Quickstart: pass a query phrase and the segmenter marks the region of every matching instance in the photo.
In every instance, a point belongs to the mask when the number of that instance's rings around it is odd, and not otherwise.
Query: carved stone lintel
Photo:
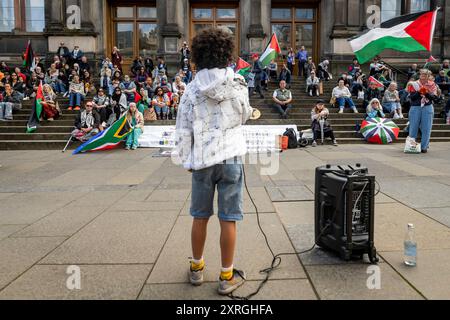
[[[181,38],[182,35],[179,28],[178,24],[174,23],[170,23],[162,26],[161,29],[160,33],[162,37],[174,37]]]
[[[263,26],[260,24],[254,24],[249,26],[249,30],[247,34],[247,38],[264,38],[267,36],[264,31]]]

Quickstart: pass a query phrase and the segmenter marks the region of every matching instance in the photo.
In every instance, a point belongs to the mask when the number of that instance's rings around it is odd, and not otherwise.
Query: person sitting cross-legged
[[[290,90],[286,89],[286,81],[282,80],[279,84],[279,89],[275,90],[273,96],[273,101],[275,102],[274,107],[280,114],[281,119],[287,119],[289,111],[292,109],[292,94]]]
[[[83,142],[89,140],[97,134],[99,133],[100,119],[100,115],[94,110],[94,106],[93,102],[87,102],[85,106],[85,110],[81,111],[77,116],[75,122],[75,129],[72,133],[72,136],[79,140]]]
[[[84,83],[80,82],[80,78],[78,75],[74,75],[73,80],[70,84],[69,91],[69,105],[68,109],[69,111],[73,109],[77,111],[80,110],[81,103],[82,103],[84,99],[86,94],[85,91],[85,87]]]
[[[357,109],[354,103],[351,98],[351,94],[349,90],[345,85],[345,84],[344,80],[339,80],[339,82],[338,86],[334,88],[332,92],[332,96],[336,99],[336,102],[339,107],[339,113],[343,113],[344,111],[345,106],[347,105],[353,109],[354,113],[358,113]]]
[[[129,108],[127,112],[127,120],[130,125],[134,128],[130,135],[128,135],[125,145],[125,150],[136,150],[139,144],[138,141],[139,137],[142,135],[144,128],[144,118],[142,113],[137,110],[136,103],[130,103]]]

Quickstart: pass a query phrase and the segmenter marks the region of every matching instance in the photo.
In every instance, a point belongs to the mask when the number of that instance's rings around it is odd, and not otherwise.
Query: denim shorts
[[[239,221],[243,220],[243,164],[238,160],[215,165],[215,166],[193,172],[192,181],[192,199],[190,212],[193,217],[199,219],[209,219],[214,213],[213,205],[216,186],[218,193],[218,216],[221,221]]]

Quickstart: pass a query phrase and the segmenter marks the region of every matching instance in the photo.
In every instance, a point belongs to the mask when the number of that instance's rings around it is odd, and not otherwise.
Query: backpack
[[[285,133],[282,135],[288,137],[288,149],[294,149],[298,148],[298,140],[297,135],[294,129],[292,128],[287,128]]]

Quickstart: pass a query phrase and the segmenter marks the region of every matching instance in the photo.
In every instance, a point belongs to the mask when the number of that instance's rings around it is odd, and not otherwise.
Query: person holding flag
[[[262,79],[263,68],[258,55],[253,53],[252,57],[253,63],[253,67],[251,72],[254,74],[254,86],[255,87],[250,90],[250,97],[252,96],[255,89],[257,93],[259,93],[261,99],[265,99],[264,95],[262,91],[261,83]]]

